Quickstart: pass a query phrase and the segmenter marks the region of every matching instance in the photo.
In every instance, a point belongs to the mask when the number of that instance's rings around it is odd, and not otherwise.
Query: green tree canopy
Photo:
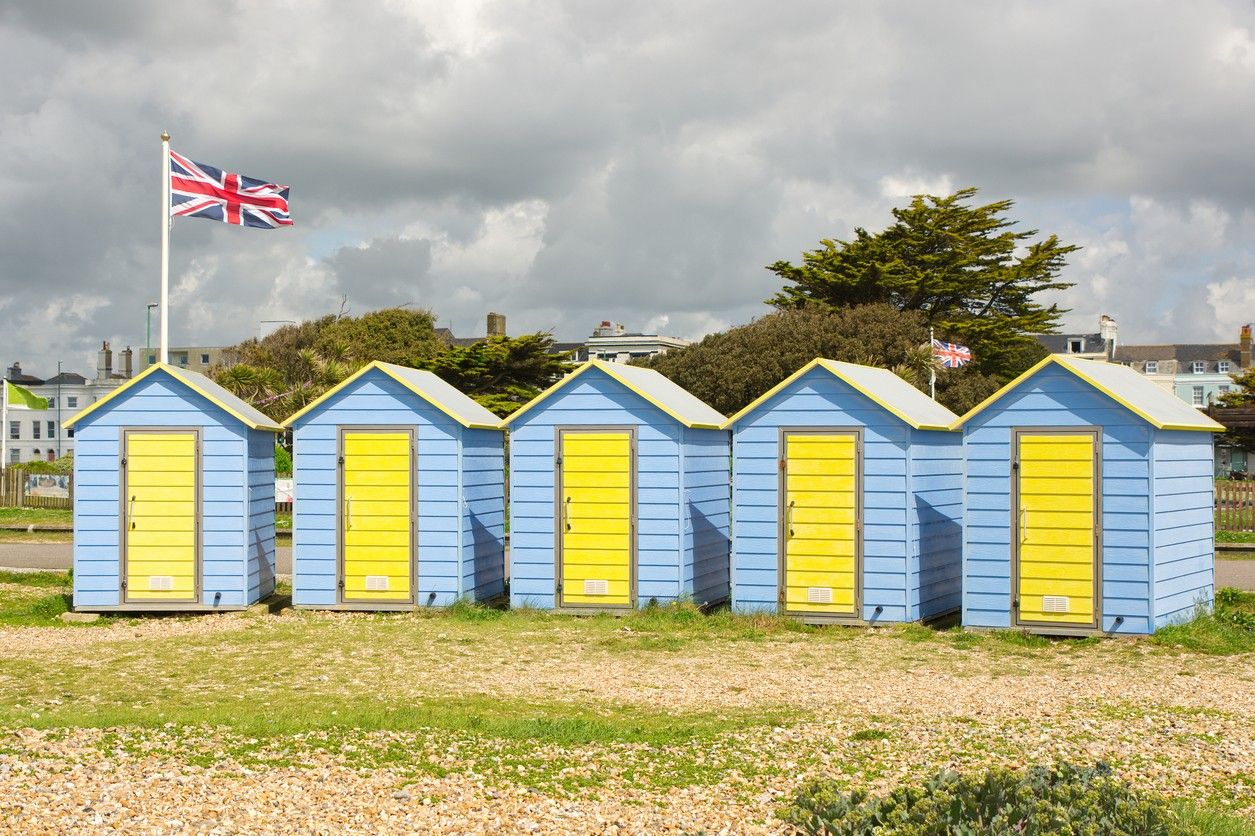
[[[432,357],[419,360],[413,365],[433,372],[498,415],[505,416],[533,398],[572,369],[573,365],[565,355],[552,353],[553,341],[551,334],[535,333],[514,337],[491,337],[467,346],[451,345]]]
[[[977,371],[1006,380],[1023,370],[1023,354],[1034,352],[1034,334],[1054,333],[1065,310],[1040,302],[1039,293],[1073,286],[1060,278],[1067,256],[1080,248],[1062,243],[1053,234],[1037,241],[1038,229],[1014,230],[1017,222],[1006,217],[1014,204],[1010,199],[974,206],[976,188],[965,188],[945,197],[918,195],[905,207],[893,210],[894,223],[876,234],[857,227],[852,241],[822,240],[820,248],[804,253],[801,266],[779,260],[767,268],[788,283],[767,302],[783,309],[815,301],[835,307],[881,303],[903,311],[918,312],[925,323],[936,328],[937,337],[971,346]]]
[[[1219,396],[1218,405],[1225,408],[1240,407],[1250,408],[1255,407],[1255,367],[1230,376],[1237,388]],[[1228,430],[1222,437],[1225,442],[1244,450],[1255,452],[1255,428],[1245,427],[1235,427]],[[1217,416],[1223,423],[1224,417],[1223,413]]]
[[[261,340],[252,339],[239,344],[228,353],[236,361],[213,372],[217,382],[279,421],[311,402],[368,363],[377,360],[433,371],[499,415],[507,414],[562,376],[572,366],[563,356],[551,354],[553,339],[543,332],[515,337],[494,337],[466,346],[451,345],[434,331],[434,317],[429,311],[394,308],[375,311],[359,317],[330,315],[281,328]]]
[[[724,414],[731,415],[816,357],[821,357],[889,368],[922,390],[927,391],[932,359],[925,316],[919,311],[901,311],[889,304],[881,302],[837,309],[815,303],[799,304],[762,317],[746,325],[709,336],[695,344],[641,362],[657,370]],[[957,370],[937,369],[937,399],[960,415],[997,389],[998,381],[968,366]]]

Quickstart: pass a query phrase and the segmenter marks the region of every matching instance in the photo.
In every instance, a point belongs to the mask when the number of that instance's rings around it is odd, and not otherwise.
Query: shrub
[[[842,836],[869,834],[889,836],[930,836],[937,834],[1015,833],[1020,834],[1129,834],[1174,836],[1199,833],[1197,826],[1187,825],[1166,800],[1139,792],[1112,778],[1109,768],[1078,769],[1065,764],[1054,767],[1035,767],[1023,772],[997,768],[973,777],[943,770],[921,785],[900,787],[885,796],[873,797],[863,791],[843,792],[831,781],[818,781],[802,789],[793,804],[782,812],[780,817],[803,833]]]
[[[281,445],[275,444],[275,471],[277,475],[286,477],[291,475],[293,471],[293,467],[291,453]]]

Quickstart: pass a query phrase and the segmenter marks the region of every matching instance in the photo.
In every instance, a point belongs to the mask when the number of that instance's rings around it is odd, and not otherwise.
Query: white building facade
[[[5,378],[47,400],[48,408],[44,410],[12,409],[8,411],[6,424],[0,429],[5,435],[5,465],[37,460],[52,461],[60,457],[72,454],[74,445],[73,430],[62,430],[61,423],[92,403],[111,392],[130,378],[132,370],[132,354],[129,348],[120,353],[120,369],[115,373],[112,363],[113,355],[106,342],[99,354],[97,376],[90,380],[74,372],[63,372],[49,379],[43,379],[24,373],[16,361],[6,370]]]

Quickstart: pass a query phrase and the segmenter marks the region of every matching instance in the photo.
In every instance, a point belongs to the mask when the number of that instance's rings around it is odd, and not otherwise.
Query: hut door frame
[[[638,496],[639,492],[638,473],[638,429],[636,425],[580,425],[580,426],[555,426],[554,491],[554,570],[555,606],[560,609],[591,611],[635,610],[638,605]],[[563,578],[564,572],[564,467],[564,436],[571,433],[627,433],[629,441],[629,514],[628,525],[629,547],[629,603],[608,605],[577,603],[568,604],[564,602]]]
[[[1103,580],[1103,550],[1102,493],[1103,433],[1101,427],[1093,425],[1078,426],[1014,427],[1011,434],[1010,555],[1011,626],[1053,634],[1091,634],[1101,631],[1103,616],[1102,586]],[[1022,471],[1020,461],[1020,438],[1024,435],[1093,436],[1093,487],[1093,534],[1092,541],[1093,567],[1093,621],[1087,625],[1025,620],[1020,618],[1020,517],[1020,480]]]
[[[158,426],[153,427],[127,426],[121,430],[119,464],[119,571],[118,580],[121,605],[153,609],[169,604],[173,608],[196,606],[202,601],[203,587],[203,435],[201,427]],[[193,568],[193,594],[190,598],[172,599],[132,598],[128,582],[129,531],[131,524],[131,507],[128,496],[129,480],[129,437],[132,433],[145,435],[154,434],[194,435],[194,499],[193,522],[194,541]]]
[[[413,606],[418,600],[418,546],[417,541],[418,481],[417,426],[413,425],[346,425],[337,425],[336,481],[336,601],[340,607],[371,610]],[[345,576],[345,539],[345,473],[346,469],[345,438],[347,434],[365,434],[370,433],[409,433],[409,594],[408,598],[382,599],[358,599],[346,600]]]
[[[865,512],[864,489],[864,428],[856,426],[780,427],[778,433],[777,534],[777,602],[780,613],[819,622],[863,623],[864,579],[864,516]],[[849,435],[855,438],[855,536],[853,610],[852,614],[840,614],[787,609],[787,552],[789,523],[787,504],[788,468],[787,441],[791,435]]]

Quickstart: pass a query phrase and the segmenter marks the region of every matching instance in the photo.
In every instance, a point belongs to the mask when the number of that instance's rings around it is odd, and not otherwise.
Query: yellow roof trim
[[[640,389],[618,374],[613,368],[615,364],[593,359],[586,361],[573,372],[557,382],[502,420],[500,427],[507,428],[521,416],[568,385],[581,375],[591,369],[599,369],[628,389],[685,426],[700,429],[722,429],[722,425],[711,423],[691,422],[679,415],[666,405]]]
[[[923,430],[952,431],[954,427],[949,425],[918,423],[874,392],[861,385],[844,374],[838,369],[831,366],[826,358],[816,358],[808,363],[746,406],[724,422],[722,428],[727,429],[739,420],[756,409],[769,399],[815,368],[822,368],[871,400],[913,428]]]
[[[750,413],[798,379],[813,369],[819,366],[822,358],[815,358],[755,399],[727,419],[720,429],[728,429],[746,415]]]
[[[501,425],[466,421],[462,416],[436,399],[429,393],[416,387],[409,381],[393,373],[385,364],[378,361],[372,361],[284,420],[282,426],[290,429],[296,421],[353,383],[371,370],[378,370],[403,386],[453,419],[459,424],[470,429],[501,429]]]
[[[1156,428],[1164,430],[1215,432],[1223,432],[1225,428],[1218,426],[1214,428],[1161,422],[1130,402],[1069,363],[1061,361],[1055,354],[1050,354],[960,417],[951,427],[957,430],[1002,397],[1047,366],[1052,364],[1063,368],[1110,398]]]
[[[174,368],[162,363],[153,364],[129,381],[85,408],[64,422],[61,428],[68,429],[145,379],[163,370],[174,380],[190,389],[253,429],[275,432],[283,432],[283,427],[276,424],[264,424],[239,413],[236,409],[224,403],[192,382],[180,376]]]

